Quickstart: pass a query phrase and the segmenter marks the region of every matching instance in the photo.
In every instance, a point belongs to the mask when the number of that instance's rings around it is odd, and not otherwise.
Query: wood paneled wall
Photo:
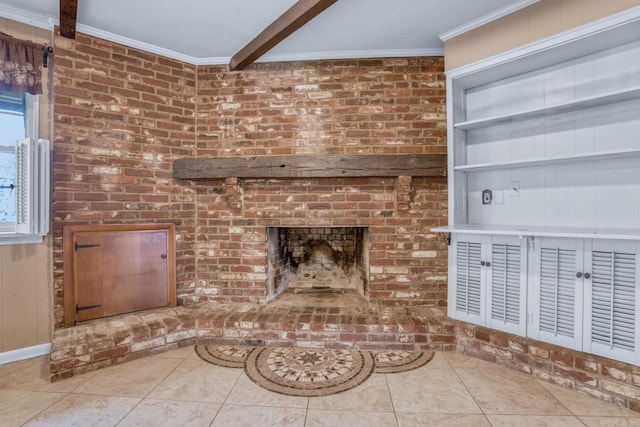
[[[533,5],[485,25],[445,41],[445,69],[449,70],[554,35],[640,5],[640,0],[542,0]]]
[[[47,238],[43,244],[0,246],[0,353],[51,342],[52,328],[52,256],[51,239]],[[40,98],[40,120],[39,137],[52,140],[52,66],[43,70],[43,87],[44,93]],[[18,38],[52,45],[52,32],[6,19],[0,17],[0,31]]]

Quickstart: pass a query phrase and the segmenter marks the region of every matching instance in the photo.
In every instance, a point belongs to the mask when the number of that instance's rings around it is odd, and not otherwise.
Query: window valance
[[[13,92],[25,92],[34,95],[42,94],[42,87],[43,45],[29,41],[17,39],[7,34],[0,32],[0,88]]]

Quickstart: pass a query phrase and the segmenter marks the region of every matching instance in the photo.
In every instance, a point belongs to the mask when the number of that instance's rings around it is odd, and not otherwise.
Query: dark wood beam
[[[77,0],[60,0],[60,35],[68,38],[75,39],[76,31],[77,7]]]
[[[216,179],[229,177],[248,178],[273,178],[366,177],[405,176],[446,176],[447,162],[445,154],[390,154],[388,155],[334,155],[230,157],[196,158],[176,159],[173,164],[173,177],[180,179]]]
[[[297,30],[337,1],[338,0],[300,0],[280,16],[263,31],[232,57],[230,64],[230,70],[241,70],[245,68],[267,52],[288,36]]]

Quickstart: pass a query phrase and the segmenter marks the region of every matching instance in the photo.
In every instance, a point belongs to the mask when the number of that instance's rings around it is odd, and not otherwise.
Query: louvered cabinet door
[[[486,269],[488,303],[487,308],[487,326],[500,330],[521,335],[526,335],[526,306],[527,298],[526,294],[527,274],[527,240],[511,236],[494,236],[489,238],[488,247],[490,262]]]
[[[638,274],[640,270],[638,251],[639,243],[631,241],[618,241],[594,240],[587,243],[592,251],[586,252],[587,258],[585,270],[591,274],[585,281],[586,302],[585,307],[585,351],[601,356],[608,357],[637,365],[640,361],[638,349],[640,327],[638,320],[640,316],[636,312],[640,305],[640,293],[638,289]]]
[[[453,289],[449,289],[450,300],[449,307],[449,317],[477,324],[484,324],[484,308],[485,296],[483,291],[484,271],[481,264],[483,255],[482,248],[482,237],[478,235],[454,235],[452,239],[450,254],[449,272]]]
[[[534,260],[529,291],[530,304],[529,309],[532,316],[532,324],[528,336],[547,342],[578,350],[582,349],[583,268],[583,241],[578,239],[535,238],[533,256]]]

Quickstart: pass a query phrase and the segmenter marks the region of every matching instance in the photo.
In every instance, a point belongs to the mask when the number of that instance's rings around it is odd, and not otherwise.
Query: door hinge
[[[86,310],[94,308],[101,307],[101,305],[96,305],[80,306],[76,305],[76,313],[80,312],[78,311]]]
[[[76,252],[79,249],[87,248],[96,247],[100,246],[100,244],[80,244],[76,242],[75,241],[74,248]]]
[[[451,244],[451,233],[447,233],[446,237],[445,238],[447,245],[450,246]]]

